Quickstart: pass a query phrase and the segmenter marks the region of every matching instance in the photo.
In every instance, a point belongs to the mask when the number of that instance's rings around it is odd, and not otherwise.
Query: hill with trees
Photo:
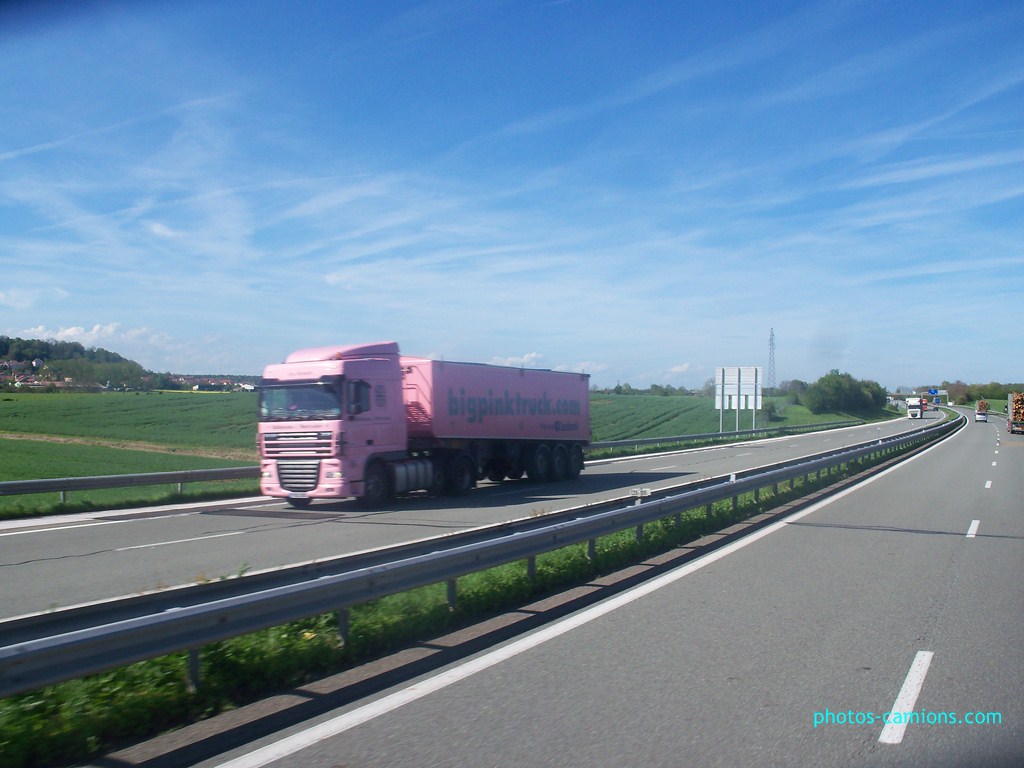
[[[109,385],[121,388],[140,388],[150,380],[150,373],[138,363],[108,350],[100,348],[87,348],[77,342],[14,338],[0,335],[0,373],[4,373],[11,384],[28,377],[37,383],[59,385],[72,384],[85,387]]]

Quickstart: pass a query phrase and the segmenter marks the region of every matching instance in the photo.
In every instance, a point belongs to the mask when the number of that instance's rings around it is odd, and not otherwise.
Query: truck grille
[[[318,485],[320,461],[301,462],[293,461],[279,461],[277,465],[279,482],[282,488],[289,491],[298,492],[304,492],[314,490]]]
[[[332,436],[330,432],[296,432],[294,433],[267,433],[263,435],[264,456],[269,458],[295,456],[332,456]]]

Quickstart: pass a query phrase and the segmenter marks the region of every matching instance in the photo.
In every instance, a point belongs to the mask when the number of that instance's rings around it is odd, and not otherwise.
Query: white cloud
[[[490,362],[495,365],[526,368],[535,368],[539,366],[540,362],[544,357],[543,353],[531,352],[520,356],[516,356],[500,358],[492,358]]]
[[[36,302],[38,295],[36,291],[13,288],[14,289],[0,290],[0,305],[9,307],[17,311],[25,311],[31,309]]]
[[[554,370],[576,373],[586,373],[591,375],[603,372],[609,370],[610,366],[605,363],[590,361],[586,361],[573,364],[561,365],[555,366]]]
[[[123,340],[129,336],[121,330],[121,323],[114,322],[107,324],[95,324],[89,331],[81,326],[62,327],[54,330],[41,325],[20,331],[18,335],[29,338],[51,339],[59,341],[77,342],[87,346],[95,346],[108,340]]]
[[[189,372],[179,367],[179,360],[197,361],[209,356],[203,349],[202,339],[195,342],[183,342],[164,332],[145,327],[125,327],[120,321],[105,324],[97,323],[88,328],[81,326],[64,326],[54,329],[42,325],[9,332],[5,335],[79,343],[86,347],[100,347],[137,361],[145,367],[155,370],[173,370],[177,372]]]
[[[152,234],[160,238],[173,239],[177,239],[181,237],[181,233],[160,222],[153,221],[144,223],[145,228]]]

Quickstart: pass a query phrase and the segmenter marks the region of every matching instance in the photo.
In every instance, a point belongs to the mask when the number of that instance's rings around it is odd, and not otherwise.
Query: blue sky
[[[768,365],[770,331],[774,328],[776,379],[813,381],[833,368],[889,386],[1024,380],[1024,5],[1018,2],[626,2],[602,1],[246,2],[192,1],[84,2],[0,4],[0,335],[73,340],[117,351],[156,371],[254,373],[296,348],[394,339],[411,355],[588,371],[594,384],[702,386],[718,366]]]

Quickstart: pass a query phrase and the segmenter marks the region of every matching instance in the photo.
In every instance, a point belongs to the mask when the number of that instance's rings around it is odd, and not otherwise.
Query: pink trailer
[[[589,428],[589,385],[587,376],[580,374],[403,357],[404,393],[408,414],[410,438],[466,438],[544,440],[587,439]]]
[[[289,355],[284,363],[266,367],[260,389],[259,441],[261,456],[261,489],[264,494],[286,498],[295,506],[306,506],[312,499],[356,497],[375,507],[395,495],[419,490],[457,495],[468,492],[482,477],[495,481],[527,477],[540,482],[577,478],[583,467],[583,450],[589,442],[589,377],[583,374],[401,357],[395,341],[351,347],[331,347],[303,350]]]

